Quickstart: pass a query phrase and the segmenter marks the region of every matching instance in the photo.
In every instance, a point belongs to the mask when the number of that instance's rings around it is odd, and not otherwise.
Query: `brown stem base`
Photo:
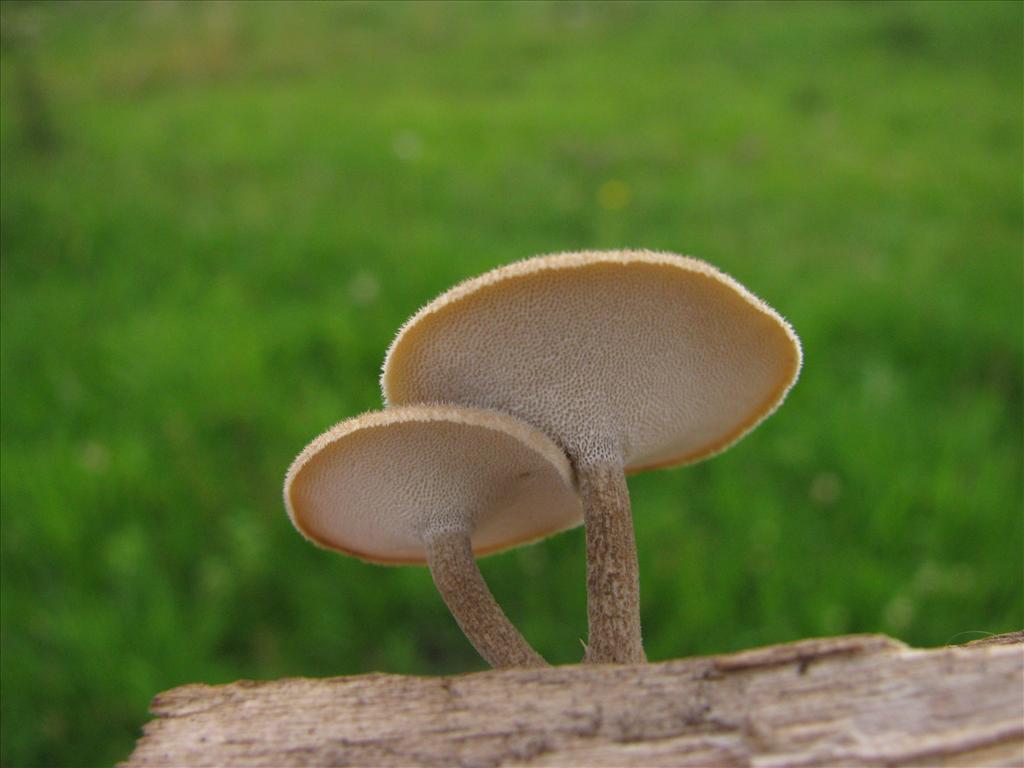
[[[621,467],[601,465],[580,469],[580,488],[583,499],[587,552],[587,574],[589,641],[584,661],[588,663],[641,663],[646,661],[641,633],[638,567],[630,501],[624,473]]]
[[[433,580],[444,601],[465,635],[484,659],[494,668],[521,666],[547,666],[547,662],[534,650],[509,620],[495,600],[482,576],[473,553],[469,537],[461,533],[444,533],[433,536],[426,541],[427,557]]]

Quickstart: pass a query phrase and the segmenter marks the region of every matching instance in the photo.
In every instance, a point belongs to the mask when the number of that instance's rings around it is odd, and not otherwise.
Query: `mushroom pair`
[[[573,490],[578,490],[586,532],[589,639],[586,662],[643,662],[637,560],[626,474],[694,462],[726,449],[777,408],[798,376],[802,356],[795,332],[777,313],[728,276],[696,259],[645,251],[563,253],[510,264],[456,286],[420,310],[403,326],[387,353],[381,382],[388,410],[363,418],[373,422],[399,412],[411,423],[459,423],[442,451],[418,442],[409,456],[446,454],[445,463],[465,469],[445,497],[442,477],[413,472],[398,500],[383,475],[405,477],[389,452],[374,448],[381,478],[372,494],[355,489],[344,467],[353,460],[340,446],[365,430],[359,420],[343,423],[311,444],[290,469],[284,493],[295,525],[320,544],[382,562],[428,562],[441,593],[471,641],[491,664],[543,663],[503,615],[481,580],[470,550],[484,554],[572,526],[580,517]],[[347,531],[397,530],[398,519],[412,534],[395,535],[391,550],[372,549]],[[490,431],[486,449],[466,437],[468,426]],[[480,463],[485,455],[501,456],[505,472],[494,473]],[[521,448],[532,456],[529,470],[509,458]]]

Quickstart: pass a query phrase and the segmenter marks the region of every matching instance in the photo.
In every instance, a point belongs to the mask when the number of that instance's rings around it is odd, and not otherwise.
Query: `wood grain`
[[[151,708],[155,716],[124,766],[501,766],[830,766],[1024,766],[1024,646],[1020,632],[1001,641],[917,651],[885,636],[867,635],[808,640],[732,654],[629,666],[578,666],[490,671],[441,679],[375,674],[362,676],[235,683],[221,686],[187,685],[157,695]]]

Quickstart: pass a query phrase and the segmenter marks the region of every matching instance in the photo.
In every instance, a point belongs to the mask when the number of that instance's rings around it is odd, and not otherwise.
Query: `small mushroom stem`
[[[588,663],[642,663],[646,661],[641,634],[638,563],[629,495],[623,467],[613,465],[599,464],[580,468],[579,479],[582,498],[587,552],[587,579],[589,639],[584,661]]]
[[[465,635],[484,659],[494,668],[521,666],[547,666],[547,662],[534,650],[510,621],[496,601],[483,578],[473,553],[469,535],[461,532],[445,532],[426,537],[427,560],[435,584],[444,601]]]

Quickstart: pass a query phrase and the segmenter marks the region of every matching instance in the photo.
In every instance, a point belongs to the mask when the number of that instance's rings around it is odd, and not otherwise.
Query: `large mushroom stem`
[[[509,620],[494,598],[482,576],[473,553],[468,534],[461,532],[445,532],[426,536],[425,544],[428,564],[435,584],[444,601],[465,635],[484,659],[495,668],[519,666],[547,666],[547,662],[534,650]]]
[[[584,661],[588,663],[644,663],[646,659],[642,643],[640,612],[638,564],[630,501],[623,466],[611,464],[598,464],[581,467],[578,474],[583,505],[587,554],[587,580],[589,639]]]

